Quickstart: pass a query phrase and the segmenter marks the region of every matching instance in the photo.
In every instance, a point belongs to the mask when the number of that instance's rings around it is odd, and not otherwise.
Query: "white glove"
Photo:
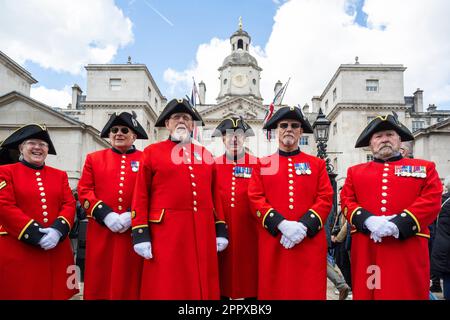
[[[151,242],[140,242],[142,243],[135,244],[133,247],[135,252],[140,256],[146,259],[150,259],[154,256],[152,256]]]
[[[119,215],[122,226],[123,224],[123,229],[118,232],[122,233],[126,231],[130,228],[131,224],[131,212],[125,212]]]
[[[221,252],[221,251],[225,250],[228,245],[229,242],[228,239],[227,239],[223,237],[216,237],[217,252]]]
[[[388,219],[384,216],[371,216],[364,221],[364,225],[365,225],[369,231],[373,232],[375,231],[388,221]]]
[[[117,232],[121,231],[124,227],[122,223],[122,221],[119,215],[115,212],[111,212],[104,218],[104,222],[107,227],[113,232]]]
[[[59,231],[54,228],[48,227],[50,228],[39,228],[39,231],[45,234],[41,239],[39,242],[39,246],[40,245],[42,249],[47,250],[53,249],[58,243],[62,235]]]
[[[372,232],[370,235],[370,238],[373,239],[373,240],[375,243],[380,242],[382,242],[382,237],[379,236],[376,232]]]
[[[282,246],[286,249],[290,249],[294,247],[295,245],[295,243],[289,240],[286,236],[282,235],[281,238],[280,242]]]
[[[304,238],[306,235],[306,228],[302,223],[295,221],[284,220],[279,223],[278,228],[281,231],[283,235],[296,244],[300,243]]]
[[[399,230],[397,226],[393,223],[390,221],[388,221],[372,233],[376,234],[376,236],[381,238],[384,237],[389,236],[393,236],[396,238],[400,237],[399,236]]]

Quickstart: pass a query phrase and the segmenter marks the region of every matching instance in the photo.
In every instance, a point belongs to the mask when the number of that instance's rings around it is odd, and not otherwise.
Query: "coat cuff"
[[[102,225],[105,225],[104,222],[105,217],[110,213],[114,211],[102,201],[99,201],[94,207],[92,211],[92,216],[96,221]]]
[[[357,229],[357,231],[367,234],[371,232],[365,227],[364,223],[366,219],[374,215],[361,207],[358,207],[352,212],[349,220],[352,225]]]
[[[19,240],[25,242],[25,243],[37,246],[39,242],[41,239],[45,234],[40,232],[38,228],[43,228],[39,223],[34,220],[30,220],[27,224],[22,230],[18,237]]]
[[[420,233],[421,228],[419,223],[417,219],[410,211],[406,210],[405,209],[402,213],[397,215],[397,216],[390,220],[393,223],[398,227],[399,231],[399,239],[405,239],[410,237],[416,234],[416,233]]]
[[[215,225],[216,233],[216,237],[223,237],[229,239],[228,228],[228,227],[225,221],[216,221]]]
[[[151,241],[150,236],[149,229],[148,225],[139,225],[132,228],[132,233],[133,245],[144,242],[149,242]]]
[[[278,227],[279,223],[286,219],[282,215],[272,208],[264,215],[262,222],[265,229],[266,228],[271,235],[275,236],[279,233]]]
[[[323,227],[323,223],[321,218],[314,210],[310,209],[305,213],[299,221],[300,222],[304,224],[307,228],[307,235],[308,237],[312,237],[316,235]]]
[[[70,231],[71,227],[70,224],[67,219],[61,216],[57,218],[51,226],[53,228],[59,231],[61,234],[60,242],[63,241]]]

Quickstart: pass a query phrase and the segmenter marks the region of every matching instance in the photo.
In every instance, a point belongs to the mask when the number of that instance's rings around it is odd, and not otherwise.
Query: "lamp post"
[[[329,177],[331,183],[333,188],[334,193],[333,198],[333,205],[331,213],[336,217],[337,211],[337,189],[336,178],[337,174],[334,172],[334,168],[330,162],[326,151],[328,138],[331,122],[326,118],[321,109],[319,109],[319,113],[313,125],[313,132],[314,136],[317,146],[318,151],[317,156],[322,159],[326,161],[326,167]]]

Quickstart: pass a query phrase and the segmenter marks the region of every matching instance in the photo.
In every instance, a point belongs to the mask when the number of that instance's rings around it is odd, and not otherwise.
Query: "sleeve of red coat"
[[[222,237],[229,238],[228,232],[228,228],[225,220],[225,216],[223,208],[223,205],[218,184],[216,164],[214,162],[213,166],[212,183],[212,188],[214,208],[215,217],[216,235],[218,237]]]
[[[318,179],[317,183],[318,187],[314,203],[311,207],[302,217],[299,221],[303,223],[307,228],[307,236],[312,237],[318,233],[322,229],[327,218],[331,210],[333,202],[333,198],[334,192],[330,182],[330,178],[326,169],[325,161],[320,159]]]
[[[348,221],[353,226],[359,231],[368,234],[369,230],[363,226],[366,219],[373,215],[373,214],[361,207],[357,201],[356,196],[354,189],[353,182],[353,171],[351,167],[347,171],[347,176],[343,187],[341,191],[340,197],[341,201],[341,210]]]
[[[37,222],[31,218],[17,206],[13,184],[13,181],[9,169],[5,167],[3,168],[0,167],[0,225],[12,236],[28,244],[37,245],[43,236],[44,234],[38,230],[43,227]]]
[[[257,165],[254,167],[251,179],[250,179],[248,187],[248,194],[251,206],[252,212],[264,228],[275,237],[279,231],[277,227],[280,222],[285,219],[282,215],[272,208],[272,206],[268,203],[265,192],[261,174],[261,163],[259,159]]]
[[[67,173],[64,172],[62,175],[61,184],[62,200],[61,205],[58,216],[50,227],[57,229],[62,235],[60,241],[64,240],[69,233],[73,225],[76,209],[76,203],[70,187],[69,185]]]
[[[88,154],[85,162],[83,170],[82,175],[78,184],[78,195],[81,203],[82,203],[88,217],[92,218],[104,226],[104,219],[109,213],[113,211],[109,206],[96,196],[95,191],[95,181],[93,169],[92,158],[90,154]]]
[[[440,210],[442,191],[442,185],[433,162],[429,162],[426,167],[426,175],[425,182],[418,196],[412,204],[406,208],[394,218],[390,220],[397,225],[400,233],[400,239],[404,239],[414,235],[417,233],[421,233],[426,228],[435,220]]]
[[[133,195],[132,208],[132,229],[133,243],[135,244],[143,242],[150,242],[149,220],[149,216],[148,216],[151,193],[152,181],[153,174],[151,160],[151,155],[150,150],[145,150],[141,157],[142,168],[138,171]]]

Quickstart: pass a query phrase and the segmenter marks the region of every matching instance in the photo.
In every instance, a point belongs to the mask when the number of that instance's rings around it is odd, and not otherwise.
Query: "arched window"
[[[239,39],[237,45],[238,49],[243,49],[243,40],[241,39]]]

